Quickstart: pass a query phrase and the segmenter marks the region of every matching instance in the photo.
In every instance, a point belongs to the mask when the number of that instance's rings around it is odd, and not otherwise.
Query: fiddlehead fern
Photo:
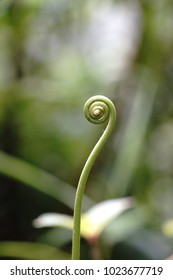
[[[95,146],[87,160],[83,169],[78,183],[74,207],[74,221],[73,229],[72,252],[72,260],[80,260],[80,228],[81,214],[82,198],[87,180],[91,169],[97,157],[108,138],[112,131],[116,120],[116,110],[113,104],[107,97],[101,95],[97,95],[90,98],[85,104],[84,109],[84,113],[87,119],[91,122],[95,124],[100,124],[105,122],[108,120],[107,126],[104,132]]]

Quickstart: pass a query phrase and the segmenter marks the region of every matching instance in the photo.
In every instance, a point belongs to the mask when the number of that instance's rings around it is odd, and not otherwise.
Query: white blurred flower
[[[133,207],[134,203],[133,197],[126,197],[128,198],[113,199],[101,202],[97,204],[93,207],[88,210],[88,211],[81,215],[81,235],[88,240],[92,240],[93,238],[97,238],[104,229],[111,221],[117,217],[124,211],[129,208]],[[37,228],[48,227],[62,227],[73,230],[73,218],[68,215],[56,213],[46,213],[41,215],[33,221],[33,226]]]

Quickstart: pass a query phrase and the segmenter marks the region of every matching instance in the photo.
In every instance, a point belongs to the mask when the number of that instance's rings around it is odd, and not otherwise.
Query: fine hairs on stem
[[[116,110],[114,105],[111,100],[104,96],[100,95],[96,95],[87,100],[84,106],[84,113],[86,118],[91,122],[95,124],[100,124],[108,121],[107,126],[102,135],[96,144],[88,158],[85,164],[80,177],[77,188],[74,207],[74,217],[72,247],[72,260],[80,260],[80,233],[81,213],[82,199],[87,180],[91,169],[96,159],[107,140],[111,133],[114,127],[116,119]]]

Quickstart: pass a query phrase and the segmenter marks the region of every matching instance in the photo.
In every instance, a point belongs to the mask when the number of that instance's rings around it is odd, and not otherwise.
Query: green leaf
[[[114,244],[123,240],[128,236],[133,233],[137,231],[143,227],[149,219],[149,214],[147,210],[140,207],[136,207],[136,208],[131,209],[121,215],[109,225],[106,227],[104,231],[102,236],[105,241],[111,246]]]
[[[50,259],[55,260],[55,259],[59,260],[63,260],[70,259],[70,255],[67,253],[60,250],[55,247],[43,244],[38,243],[26,242],[0,242],[0,257],[10,257],[18,259],[31,259],[36,260],[34,259],[42,260],[46,260]]]
[[[19,181],[29,186],[50,196],[60,201],[72,209],[73,209],[74,200],[75,196],[75,188],[63,181],[53,175],[18,158],[7,154],[1,151],[0,152],[0,173],[10,177]],[[84,209],[88,209],[93,203],[86,195],[84,198]]]

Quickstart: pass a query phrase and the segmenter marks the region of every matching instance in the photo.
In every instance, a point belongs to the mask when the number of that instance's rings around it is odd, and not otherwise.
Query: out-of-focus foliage
[[[61,251],[54,247],[47,245],[38,243],[26,242],[0,242],[0,256],[7,257],[12,257],[16,259],[39,259],[37,260],[45,259],[45,256],[50,259],[57,259],[62,260],[71,258],[69,254]]]
[[[141,259],[162,259],[173,253],[173,237],[172,230],[173,208],[173,91],[173,36],[171,32],[173,28],[173,6],[171,0],[146,1],[133,0],[129,1],[117,0],[100,1],[96,0],[83,1],[61,0],[0,0],[0,174],[0,241],[0,254],[2,258],[35,258],[35,251],[46,259],[53,258],[48,248],[39,247],[41,242],[62,253],[68,257],[71,249],[71,233],[63,229],[33,229],[32,222],[37,216],[45,212],[54,212],[72,215],[75,190],[80,173],[87,157],[104,128],[89,124],[83,115],[83,105],[87,98],[98,93],[106,95],[113,100],[117,109],[117,121],[115,130],[95,164],[87,185],[83,208],[86,211],[97,202],[120,197],[133,196],[137,202],[136,208],[121,215],[119,219],[112,222],[101,234],[96,249],[82,240],[82,258]],[[26,254],[29,242],[33,248]],[[17,251],[19,242],[23,247]]]

